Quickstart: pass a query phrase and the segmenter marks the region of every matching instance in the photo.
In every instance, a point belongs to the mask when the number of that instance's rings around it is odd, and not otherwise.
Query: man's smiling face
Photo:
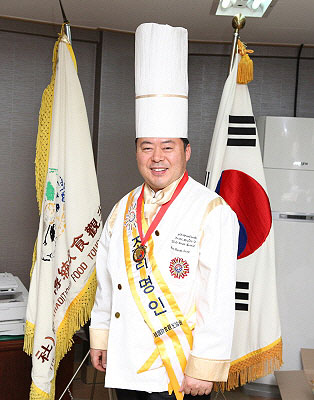
[[[189,143],[184,151],[184,142],[179,138],[139,138],[137,141],[136,157],[139,171],[145,181],[155,192],[166,187],[179,178],[184,172],[186,168],[186,162],[190,159],[191,151]]]

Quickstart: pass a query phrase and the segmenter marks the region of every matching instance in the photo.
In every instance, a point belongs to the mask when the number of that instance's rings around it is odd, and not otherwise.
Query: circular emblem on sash
[[[171,275],[175,278],[182,279],[189,273],[189,264],[184,260],[182,258],[176,257],[177,258],[173,258],[170,262],[170,266],[169,267]]]
[[[128,212],[125,217],[124,224],[129,231],[130,231],[134,228],[136,228],[136,203],[134,203],[129,207]]]
[[[142,245],[139,245],[133,252],[133,258],[135,262],[139,262],[143,260],[145,258],[146,252],[146,247]]]

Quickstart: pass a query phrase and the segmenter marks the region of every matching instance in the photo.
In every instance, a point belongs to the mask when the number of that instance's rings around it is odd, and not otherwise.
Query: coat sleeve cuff
[[[89,328],[90,338],[90,348],[95,349],[103,350],[107,350],[108,344],[108,342],[109,330],[101,329]]]
[[[230,360],[215,360],[207,359],[196,357],[190,354],[187,364],[185,372],[186,375],[194,378],[214,382],[226,382],[228,378],[228,374],[230,366]]]

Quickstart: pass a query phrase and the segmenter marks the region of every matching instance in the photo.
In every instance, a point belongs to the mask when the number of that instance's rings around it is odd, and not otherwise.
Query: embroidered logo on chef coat
[[[126,227],[128,231],[130,231],[134,228],[136,228],[136,203],[132,203],[128,210],[128,212],[125,217],[124,224]]]
[[[189,272],[189,265],[184,259],[177,257],[176,257],[171,260],[169,268],[170,270],[171,275],[175,278],[179,278],[178,279],[186,277]]]

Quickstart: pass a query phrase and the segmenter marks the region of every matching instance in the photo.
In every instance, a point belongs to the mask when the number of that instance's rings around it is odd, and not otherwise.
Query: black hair
[[[186,149],[189,143],[189,140],[186,138],[180,138],[183,142],[184,147],[184,151],[186,151]],[[137,137],[135,140],[135,145],[137,148],[137,143],[138,139]]]
[[[187,147],[189,144],[189,142],[188,138],[181,138],[182,142],[183,141],[184,146],[184,150],[185,152]]]

